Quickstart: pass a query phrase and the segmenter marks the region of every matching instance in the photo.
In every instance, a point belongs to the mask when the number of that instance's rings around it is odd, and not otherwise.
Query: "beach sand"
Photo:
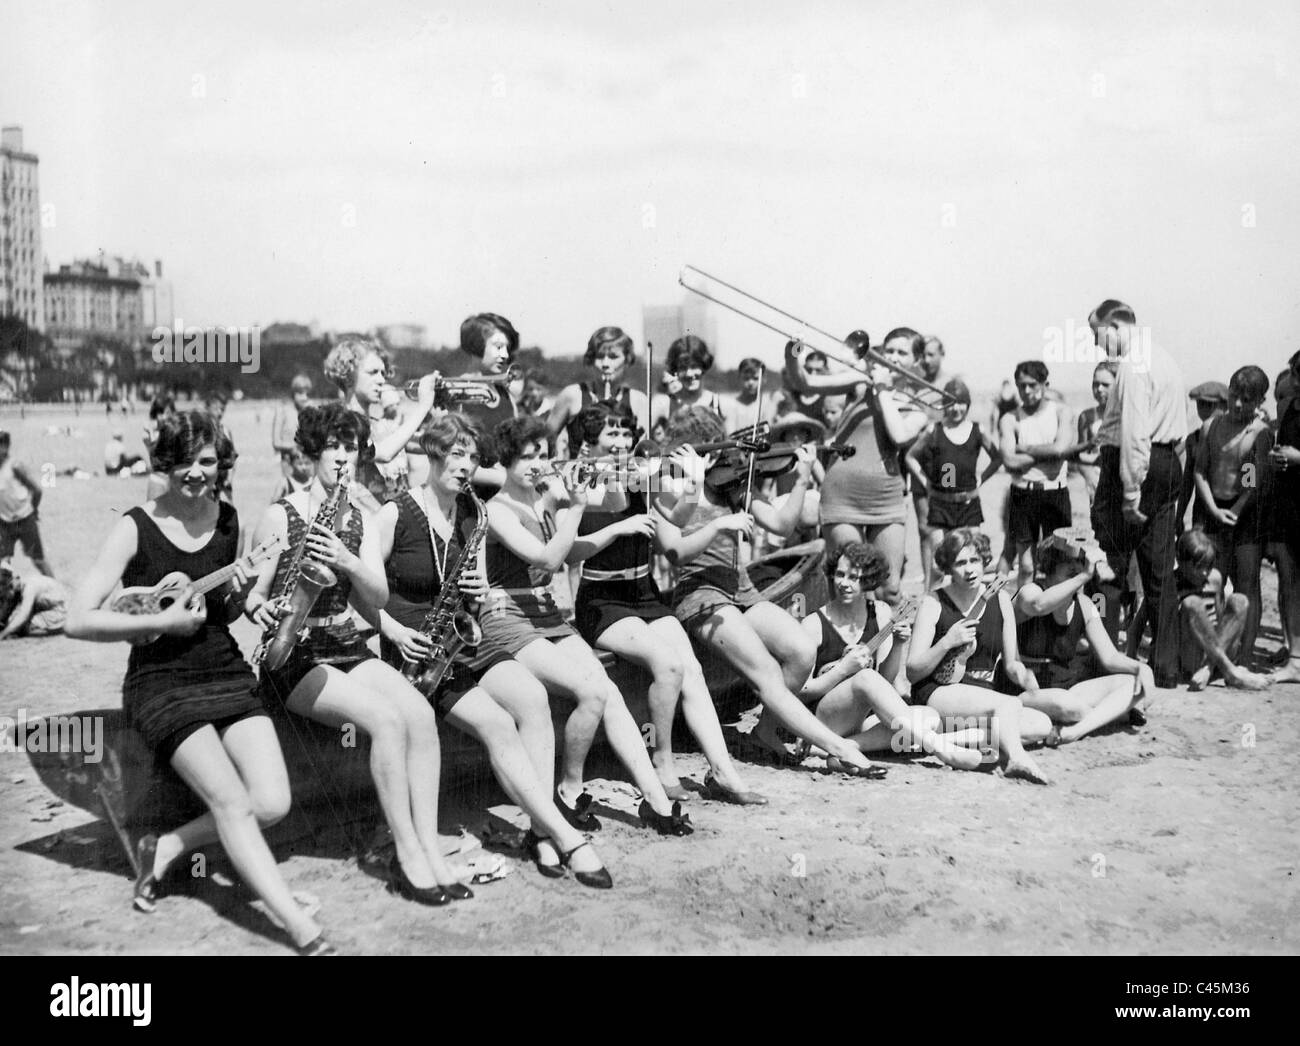
[[[929,758],[891,757],[885,781],[827,776],[815,758],[798,770],[741,765],[749,784],[772,800],[761,810],[692,801],[695,836],[666,840],[636,826],[629,787],[608,776],[591,783],[610,811],[595,841],[616,882],[610,893],[543,878],[516,854],[507,879],[477,888],[473,901],[430,910],[395,898],[347,859],[341,830],[326,823],[314,845],[302,840],[278,850],[289,886],[320,899],[320,920],[343,949],[352,953],[613,952],[742,954],[798,952],[883,953],[1294,953],[1300,943],[1295,812],[1300,686],[1247,695],[1215,685],[1205,692],[1161,691],[1148,703],[1149,726],[1118,729],[1036,757],[1057,783],[1046,788],[1004,779],[997,773],[957,773]],[[24,753],[0,753],[0,953],[284,954],[285,940],[249,903],[215,847],[203,875],[148,916],[133,912],[127,863],[108,827],[45,789]],[[57,575],[73,584],[89,564],[115,516],[143,498],[144,478],[76,480],[56,473],[70,465],[98,469],[109,425],[101,407],[81,412],[45,410],[24,418],[5,406],[0,424],[14,435],[14,457],[53,477],[40,516],[47,552]],[[0,716],[39,715],[118,705],[127,647],[57,638],[0,643]],[[255,524],[279,472],[268,442],[272,405],[233,404],[227,418],[241,453],[235,476],[236,501],[246,528]],[[496,791],[459,789],[444,798],[442,827],[451,846],[460,825],[481,838]],[[1278,646],[1275,576],[1265,569],[1264,646]],[[112,419],[134,447],[145,415]],[[680,765],[697,782],[704,776],[703,757],[687,753]],[[243,621],[235,631],[248,652],[256,637]],[[996,549],[1001,539],[995,511],[987,510]]]

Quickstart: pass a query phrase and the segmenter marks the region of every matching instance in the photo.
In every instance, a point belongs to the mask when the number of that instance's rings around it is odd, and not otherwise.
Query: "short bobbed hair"
[[[622,351],[625,362],[629,367],[635,360],[635,353],[633,339],[617,326],[605,326],[596,330],[589,339],[584,357],[584,363],[589,366],[594,365],[598,354],[602,349],[615,348]]]
[[[988,537],[979,528],[963,527],[950,531],[935,550],[934,559],[937,566],[946,573],[950,573],[955,561],[962,551],[968,547],[975,547],[986,569],[992,562],[991,544]]]
[[[508,469],[519,459],[528,443],[541,443],[545,448],[547,444],[548,430],[545,422],[534,416],[524,415],[504,420],[496,428],[493,434],[493,441],[499,462]]]
[[[837,555],[827,557],[825,567],[827,578],[833,578],[840,558],[847,559],[851,567],[861,572],[860,587],[863,592],[878,588],[888,577],[888,561],[882,552],[874,546],[865,542],[853,542],[840,549]]]
[[[519,349],[520,336],[509,320],[497,314],[485,312],[468,317],[461,325],[460,334],[460,349],[468,354],[481,359],[485,354],[486,343],[498,332],[504,334],[507,340],[508,358],[513,361]]]
[[[234,466],[235,458],[234,445],[212,416],[205,411],[187,411],[159,418],[157,438],[152,449],[152,466],[155,471],[165,473],[193,462],[203,447],[213,446],[217,456],[219,470],[224,473]]]
[[[370,424],[366,417],[347,408],[344,404],[335,402],[323,405],[307,406],[299,413],[295,442],[308,458],[318,461],[328,442],[332,438],[345,442],[355,442],[359,449],[358,462],[367,462],[373,458],[374,449],[370,442]]]
[[[665,368],[668,373],[679,373],[684,366],[690,364],[698,365],[703,373],[713,368],[714,356],[702,339],[694,335],[685,335],[671,343],[666,356]]]

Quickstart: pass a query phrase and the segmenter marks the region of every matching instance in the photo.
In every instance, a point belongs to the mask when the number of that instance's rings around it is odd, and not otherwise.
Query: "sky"
[[[550,354],[579,354],[597,326],[619,324],[641,343],[641,306],[681,301],[680,267],[695,264],[833,332],[911,327],[943,337],[955,371],[989,382],[1043,351],[1050,332],[1079,327],[1102,298],[1122,298],[1185,365],[1189,384],[1255,361],[1273,375],[1300,345],[1300,7],[1276,1],[1186,4],[714,2],[599,3],[231,2],[213,5],[6,0],[0,15],[0,123],[23,125],[27,150],[39,154],[45,254],[51,267],[99,252],[162,259],[185,323],[242,325],[313,321],[333,330],[422,322],[436,343],[453,343],[466,314],[498,311]],[[783,339],[736,317],[718,315],[719,364],[754,355],[776,362]],[[1082,389],[1092,365],[1064,360],[1052,369],[1055,385]]]

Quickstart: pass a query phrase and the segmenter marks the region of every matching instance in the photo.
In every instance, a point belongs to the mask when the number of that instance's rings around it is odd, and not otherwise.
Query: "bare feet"
[[[1029,756],[1026,755],[1018,759],[1009,760],[1004,775],[1009,778],[1023,778],[1033,783],[1047,785],[1051,783],[1050,779]]]
[[[1194,692],[1204,690],[1209,683],[1211,670],[1209,666],[1203,666],[1192,675],[1188,685],[1188,690]]]
[[[945,764],[955,769],[966,770],[976,770],[983,764],[983,757],[978,749],[967,748],[953,744],[942,744],[934,746],[933,753]]]
[[[1272,677],[1261,675],[1245,669],[1238,669],[1236,675],[1224,681],[1230,688],[1254,691],[1264,690],[1271,686],[1273,681]]]

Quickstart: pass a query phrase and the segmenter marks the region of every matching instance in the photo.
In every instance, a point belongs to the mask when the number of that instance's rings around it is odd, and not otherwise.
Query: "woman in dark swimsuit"
[[[556,863],[537,861],[542,874],[557,879],[570,864],[578,882],[596,888],[611,888],[611,878],[590,846],[554,806],[555,738],[545,689],[521,664],[485,637],[476,649],[462,648],[434,698],[435,707],[451,724],[485,745],[495,774],[510,798],[531,818],[528,841],[535,852],[538,840],[551,839],[560,856]],[[444,571],[450,576],[480,522],[477,506],[463,488],[478,467],[479,432],[463,414],[443,414],[426,428],[419,442],[430,463],[425,485],[384,506],[377,519],[380,549],[386,564],[390,600],[380,615],[381,653],[394,668],[429,658],[433,644],[419,629],[444,583]],[[456,579],[466,612],[473,614],[487,591],[484,541],[473,560]]]
[[[1062,726],[1059,733],[1061,743],[1073,742],[1108,723],[1129,715],[1142,696],[1155,692],[1151,667],[1116,651],[1099,612],[1084,591],[1096,568],[1097,556],[1088,557],[1083,548],[1066,550],[1055,537],[1040,542],[1035,553],[1036,576],[1019,589],[1014,600],[1020,657],[1034,675],[1036,684],[1020,697],[1026,708],[1038,709]]]
[[[872,655],[864,645],[891,623],[892,610],[884,601],[872,599],[868,594],[881,584],[888,570],[883,554],[865,542],[847,545],[827,571],[833,599],[824,607],[802,619],[802,628],[817,645],[817,655],[812,674],[799,695],[822,722],[840,735],[854,741],[863,752],[922,750],[959,769],[976,769],[983,761],[979,751],[960,742],[978,743],[979,737],[943,735],[940,714],[924,705],[909,706],[891,684],[898,675],[910,624],[900,622],[886,641],[884,656]]]
[[[576,623],[579,633],[591,646],[610,651],[648,670],[654,679],[647,694],[653,730],[652,761],[669,798],[684,801],[692,797],[678,778],[671,745],[672,725],[679,701],[686,721],[711,767],[701,790],[704,797],[745,805],[762,805],[766,798],[747,789],[729,754],[703,672],[684,630],[663,600],[652,576],[654,518],[639,482],[629,483],[616,474],[592,490],[567,562],[582,563],[582,579],[576,596]],[[578,445],[583,454],[626,456],[631,449],[635,422],[631,414],[600,402],[585,409],[578,419],[581,432]]]
[[[553,448],[561,431],[567,433],[567,457],[577,457],[584,438],[577,420],[584,409],[598,402],[613,402],[623,412],[632,415],[641,435],[649,432],[649,407],[644,392],[630,387],[626,382],[628,369],[635,363],[633,340],[618,327],[605,325],[594,332],[588,342],[584,363],[596,371],[596,380],[567,386],[557,397],[547,418],[547,426]]]
[[[588,498],[585,483],[567,489],[556,479],[547,480],[545,492],[539,494],[538,483],[551,472],[544,422],[526,415],[501,423],[493,437],[506,478],[501,491],[487,503],[489,524],[486,564],[490,591],[480,619],[485,638],[519,660],[550,692],[572,697],[577,706],[566,721],[561,780],[556,790],[556,804],[573,826],[588,831],[600,828],[597,819],[588,811],[593,798],[584,790],[584,765],[598,726],[603,725],[610,745],[645,797],[638,812],[642,821],[663,835],[688,835],[694,831],[689,818],[668,798],[647,754],[642,736],[622,697],[583,638],[563,619],[550,587],[554,573],[562,567],[573,545]]]
[[[238,518],[232,506],[215,500],[215,486],[223,464],[228,467],[231,449],[208,414],[193,412],[162,418],[151,452],[152,465],[168,482],[156,500],[128,511],[114,527],[97,560],[74,594],[65,631],[69,636],[98,642],[156,640],[132,647],[123,689],[124,712],[160,761],[168,763],[203,801],[210,812],[162,836],[146,835],[137,846],[139,871],[133,900],[137,910],[153,912],[160,878],[180,856],[220,839],[240,875],[281,922],[301,954],[334,954],[316,922],[294,901],[259,828],[283,819],[291,806],[288,776],[274,729],[256,692],[256,681],[228,629],[248,576],[237,566],[234,583],[196,599],[190,590],[157,615],[132,615],[99,608],[120,581],[126,586],[152,585],[178,569],[194,580],[236,562],[239,540]]]
[[[1045,714],[1024,707],[1020,698],[994,688],[1000,685],[1019,693],[1034,683],[1018,656],[1014,613],[1009,595],[1001,591],[989,602],[977,623],[962,620],[982,593],[984,572],[991,562],[988,538],[976,529],[958,528],[950,532],[936,550],[935,565],[951,577],[950,584],[924,596],[914,624],[907,662],[913,702],[927,704],[941,715],[949,730],[986,721],[991,738],[1007,758],[1006,775],[1045,784],[1050,781],[1024,749],[1023,741],[1049,738],[1052,728]],[[953,653],[969,650],[964,674],[958,683],[944,683],[934,677],[941,664]]]
[[[343,483],[354,475],[360,449],[369,446],[368,421],[337,402],[323,407],[309,407],[300,412],[296,443],[316,463],[317,479],[306,491],[292,493],[268,508],[255,536],[259,543],[275,535],[286,537],[286,550],[263,566],[246,606],[246,615],[265,630],[274,628],[285,609],[278,597],[286,571],[306,533],[308,555],[337,574],[337,584],[322,591],[307,621],[308,633],[278,670],[263,671],[263,682],[272,696],[293,712],[335,728],[354,723],[371,737],[370,767],[381,807],[396,843],[389,888],[420,904],[437,905],[473,896],[459,881],[439,849],[437,829],[440,748],[435,717],[428,703],[402,675],[370,653],[355,626],[351,608],[372,619],[389,598],[375,526],[366,527],[361,510],[346,503],[332,531],[311,522],[322,504],[334,494],[341,464]]]

